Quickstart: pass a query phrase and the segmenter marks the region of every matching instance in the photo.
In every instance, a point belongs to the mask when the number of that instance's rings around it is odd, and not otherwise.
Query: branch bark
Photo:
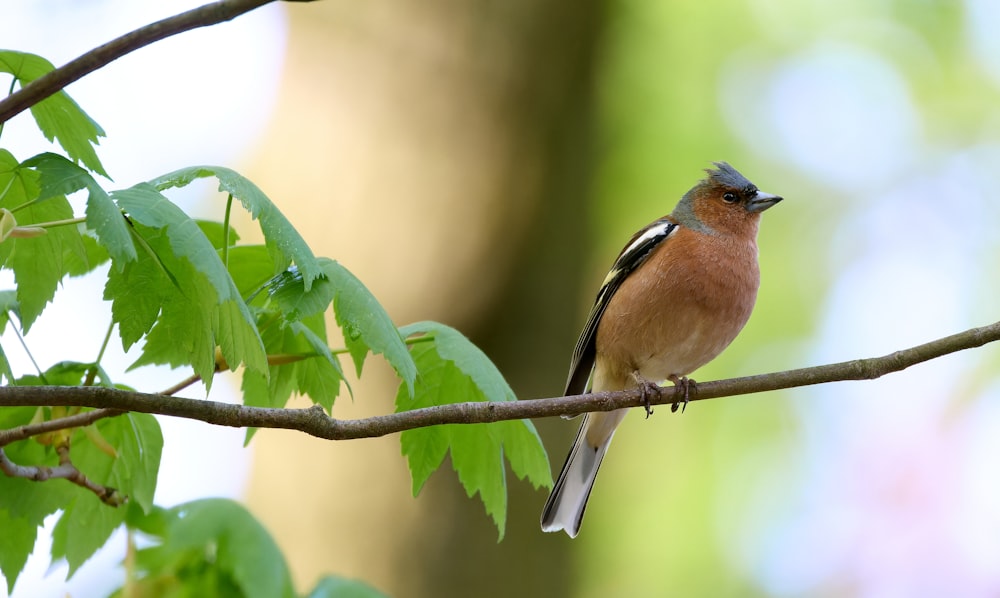
[[[127,54],[168,37],[194,29],[222,23],[273,1],[269,0],[220,0],[150,24],[119,37],[88,52],[26,85],[0,102],[0,123],[4,123],[21,112],[63,89],[71,83]]]
[[[318,404],[304,409],[250,407],[212,401],[134,392],[102,387],[62,387],[54,386],[0,387],[0,406],[76,406],[102,409],[93,420],[132,411],[188,418],[222,426],[272,428],[297,430],[323,439],[340,440],[377,437],[432,425],[489,423],[506,420],[578,415],[587,412],[606,411],[643,406],[642,392],[633,390],[506,402],[469,402],[444,405],[356,420],[340,420],[329,417]],[[841,381],[874,379],[944,355],[1000,340],[1000,322],[972,329],[883,356],[760,375],[700,383],[689,400],[696,401]],[[62,419],[0,431],[0,445],[39,433],[53,431]],[[650,404],[656,405],[680,402],[684,397],[673,387],[662,387],[657,397],[650,397]],[[66,417],[67,428],[81,425]]]
[[[0,447],[0,471],[10,477],[18,477],[40,482],[52,479],[63,479],[82,487],[95,494],[103,502],[110,506],[117,507],[125,503],[126,497],[115,489],[95,483],[82,473],[69,459],[68,450],[60,450],[60,464],[54,467],[42,466],[24,466],[13,463],[7,456],[5,452]]]

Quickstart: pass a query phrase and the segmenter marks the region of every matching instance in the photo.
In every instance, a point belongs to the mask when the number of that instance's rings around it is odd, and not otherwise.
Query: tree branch
[[[5,430],[0,430],[0,449],[14,442],[35,436],[65,429],[88,426],[101,419],[122,415],[124,411],[112,409],[97,409],[97,410],[80,413],[74,415],[31,424],[28,424]]]
[[[103,486],[94,482],[88,478],[73,465],[68,456],[68,451],[60,451],[60,464],[54,467],[40,466],[23,466],[15,464],[9,459],[4,451],[0,447],[0,471],[10,477],[18,477],[40,482],[52,479],[65,479],[92,492],[108,505],[116,507],[124,504],[126,498],[114,488]]]
[[[131,52],[171,36],[190,30],[225,22],[275,0],[220,0],[153,23],[142,27],[115,39],[88,52],[26,85],[0,102],[0,123],[4,123],[14,116],[52,95],[88,74]]]
[[[324,439],[342,440],[382,436],[416,428],[445,424],[489,423],[506,420],[578,415],[587,412],[636,407],[644,404],[640,390],[594,393],[585,395],[505,402],[469,402],[438,406],[356,420],[339,420],[329,417],[318,404],[304,409],[260,408],[211,401],[133,392],[103,387],[0,387],[0,406],[83,406],[103,409],[101,418],[131,411],[182,417],[222,426],[293,429]],[[876,358],[861,359],[820,366],[698,384],[691,401],[755,393],[840,381],[874,379],[944,355],[1000,340],[1000,321]],[[683,397],[674,388],[665,387],[649,402],[654,405],[679,402]],[[9,430],[5,434],[35,435],[32,427],[44,424],[32,424]],[[65,419],[44,423],[55,425]]]

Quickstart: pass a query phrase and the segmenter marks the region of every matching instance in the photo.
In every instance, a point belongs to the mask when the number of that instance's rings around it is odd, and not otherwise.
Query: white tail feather
[[[552,532],[563,530],[571,537],[576,537],[579,532],[586,506],[601,463],[611,442],[615,429],[624,416],[624,411],[619,412],[587,414],[581,425],[571,450],[542,512],[541,525],[543,531]]]

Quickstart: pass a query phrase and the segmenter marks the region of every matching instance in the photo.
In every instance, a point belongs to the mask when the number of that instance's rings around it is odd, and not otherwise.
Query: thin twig
[[[34,387],[0,387],[0,406],[80,406],[149,413],[188,418],[223,426],[292,429],[325,439],[340,440],[375,437],[432,425],[487,423],[507,420],[578,415],[586,412],[605,411],[643,406],[643,396],[639,390],[597,393],[575,396],[504,402],[470,402],[444,405],[356,420],[338,420],[327,416],[319,405],[303,409],[251,407],[211,401],[133,392],[103,387],[78,387],[34,386]],[[692,401],[755,393],[840,381],[874,379],[947,354],[980,346],[1000,339],[1000,321],[880,357],[747,377],[700,383]],[[649,401],[652,405],[674,403],[684,398],[672,388],[667,387]],[[22,433],[34,433],[29,424]]]
[[[0,430],[0,448],[20,440],[43,434],[71,428],[82,427],[92,424],[98,420],[123,414],[125,411],[113,409],[97,409],[97,410],[85,412],[74,415],[32,424],[28,424],[5,430]]]
[[[166,396],[171,396],[193,384],[197,383],[201,380],[201,376],[197,374],[193,374],[183,380],[160,392],[159,394]]]
[[[227,21],[275,0],[220,0],[144,26],[91,50],[61,67],[53,70],[28,84],[0,101],[0,124],[57,92],[88,74],[131,52],[171,36],[191,30]]]
[[[15,464],[9,459],[4,451],[0,447],[0,471],[10,477],[18,477],[40,482],[52,479],[65,479],[92,492],[108,505],[116,507],[124,504],[126,498],[114,488],[103,486],[92,481],[76,468],[68,458],[68,454],[60,456],[60,465],[54,467],[40,466],[23,466]]]

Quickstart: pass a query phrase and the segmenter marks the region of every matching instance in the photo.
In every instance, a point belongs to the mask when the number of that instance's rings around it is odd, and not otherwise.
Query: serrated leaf
[[[3,540],[0,544],[0,572],[7,581],[7,592],[12,593],[17,579],[34,547],[37,535],[37,527],[25,519],[11,517],[6,510],[0,508],[0,530],[3,530]]]
[[[81,253],[68,247],[64,249],[63,260],[63,265],[68,276],[77,277],[89,273],[110,260],[110,256],[105,248],[99,244],[91,234],[82,234],[80,239],[83,247],[83,252]]]
[[[86,226],[94,232],[102,245],[115,260],[116,267],[120,269],[128,262],[136,259],[136,251],[126,224],[120,210],[108,194],[87,171],[64,157],[53,153],[43,153],[26,160],[22,165],[39,171],[41,188],[39,194],[40,199],[69,194],[84,189],[89,192],[86,211]]]
[[[450,361],[472,380],[475,385],[488,401],[509,401],[516,400],[516,396],[502,375],[486,354],[460,332],[449,326],[437,322],[423,321],[400,327],[400,334],[405,338],[420,334],[433,335],[436,350],[443,360]]]
[[[112,318],[118,325],[123,347],[126,351],[152,328],[160,311],[161,305],[178,292],[170,280],[160,268],[155,257],[145,250],[138,254],[136,260],[125,265],[121,270],[113,269],[109,272],[103,296],[105,300],[112,300]]]
[[[387,598],[387,596],[369,585],[361,581],[330,576],[321,579],[313,590],[308,594],[307,598]]]
[[[4,377],[8,383],[12,382],[14,378],[9,362],[1,346],[0,347],[0,383]],[[0,333],[2,333],[2,329],[0,329]]]
[[[300,321],[289,323],[289,330],[301,339],[317,356],[297,362],[296,380],[298,392],[306,395],[325,408],[328,413],[332,410],[334,402],[339,393],[341,383],[347,384],[339,360],[333,355],[328,346],[324,319],[322,314],[316,314]]]
[[[294,393],[307,396],[330,412],[344,380],[339,361],[334,357],[327,345],[324,319],[322,314],[316,314],[300,321],[283,322],[278,314],[265,312],[261,316],[260,325],[268,355],[275,357],[284,356],[288,358],[287,362],[270,365],[268,378],[249,372],[243,373],[242,386],[244,405],[266,407],[284,407]],[[248,429],[245,442],[249,443],[257,429]]]
[[[79,488],[61,480],[57,480],[41,483],[22,478],[15,478],[0,474],[0,509],[12,523],[9,529],[6,524],[0,524],[3,540],[0,544],[0,567],[8,581],[8,587],[12,586],[20,569],[14,564],[20,559],[19,554],[26,550],[30,553],[34,543],[34,531],[30,532],[32,547],[27,547],[28,530],[37,530],[48,515],[56,512],[74,499]],[[58,463],[55,451],[31,439],[11,443],[3,448],[7,456],[13,463],[28,466],[54,466]],[[34,407],[0,407],[0,429],[8,429],[30,423],[39,409]],[[38,377],[24,377],[17,383],[22,384],[42,383]]]
[[[229,276],[219,258],[215,249],[194,220],[189,217],[185,212],[149,185],[143,183],[127,189],[112,192],[112,196],[119,206],[126,211],[133,220],[150,228],[165,231],[171,248],[176,256],[185,258],[202,274],[208,279],[221,301],[231,299],[235,291]]]
[[[297,267],[293,266],[288,269],[272,277],[265,285],[269,299],[275,303],[283,313],[287,320],[293,321],[325,311],[334,298],[335,288],[325,275],[315,280],[309,290],[305,290],[305,282],[303,276]],[[321,263],[331,261],[325,258],[320,258]]]
[[[54,296],[59,283],[67,272],[63,257],[67,252],[77,253],[81,260],[87,255],[77,226],[61,226],[47,230],[47,234],[30,238],[11,238],[0,244],[0,264],[11,268],[14,272],[21,312],[21,325],[24,332],[28,330]],[[58,196],[36,202],[40,188],[38,172],[20,166],[9,152],[0,149],[0,206],[15,212],[20,226],[73,218],[72,208],[63,196]]]
[[[267,248],[263,245],[240,245],[230,249],[229,256],[229,272],[240,293],[248,304],[253,303],[250,296],[260,293],[268,280],[272,277],[274,270]]]
[[[125,511],[107,506],[91,493],[86,496],[77,496],[63,508],[63,512],[53,530],[51,556],[53,561],[65,558],[69,567],[67,579],[72,577],[79,568],[99,549],[104,545],[111,534],[124,520]],[[79,493],[88,492],[79,488]]]
[[[323,263],[323,270],[335,290],[334,301],[334,313],[336,321],[342,330],[346,346],[354,361],[357,373],[360,377],[366,355],[370,351],[374,354],[382,354],[404,383],[412,396],[417,370],[413,358],[407,350],[403,338],[382,306],[366,287],[352,273],[335,261],[326,259]]]
[[[215,370],[215,353],[216,341],[212,332],[217,321],[214,305],[205,301],[203,296],[192,300],[179,293],[170,300],[164,302],[157,321],[146,336],[141,355],[134,363],[129,366],[129,370],[152,364],[166,364],[176,368],[190,365],[210,389]],[[231,362],[227,356],[227,361],[234,367],[240,362],[234,358]]]
[[[57,140],[73,161],[80,161],[91,170],[106,177],[108,176],[96,155],[94,148],[100,137],[106,136],[102,128],[92,119],[62,90],[33,105],[30,110],[44,136],[50,141]],[[24,86],[52,70],[54,66],[48,60],[33,54],[2,49],[0,53],[0,72],[10,73]]]
[[[158,424],[151,414],[129,413],[118,417],[101,420],[96,424],[101,435],[117,451],[117,458],[112,458],[88,440],[83,431],[76,431],[72,441],[72,459],[77,468],[96,483],[113,488],[126,495],[147,511],[151,509],[162,449],[162,435]],[[104,544],[112,532],[124,521],[126,509],[108,507],[89,491],[78,489],[77,495],[66,507],[53,532],[52,559],[67,558],[70,576]]]
[[[302,272],[305,288],[309,290],[314,280],[322,274],[320,267],[310,248],[292,225],[264,193],[253,183],[238,173],[228,168],[213,166],[196,166],[174,171],[149,182],[160,191],[173,187],[183,187],[200,178],[214,177],[220,182],[219,190],[233,195],[251,215],[254,219],[258,220],[268,249],[272,256],[275,267],[273,274],[285,269],[289,264],[294,262]]]
[[[543,443],[534,426],[530,420],[515,420],[494,423],[490,426],[491,434],[499,438],[504,448],[504,454],[514,473],[519,479],[530,481],[535,488],[551,488],[553,483],[551,476],[551,467]]]
[[[10,321],[10,316],[12,313],[17,314],[17,309],[16,292],[12,290],[0,291],[0,334],[3,334],[7,325]],[[13,382],[14,378],[9,362],[3,350],[2,346],[0,346],[0,382],[5,377],[8,383]]]
[[[35,527],[41,526],[45,518],[55,512],[72,499],[76,488],[67,483],[40,483],[22,478],[15,478],[0,474],[0,509],[6,510],[11,517],[25,520]],[[16,442],[6,446],[4,450],[10,460],[18,465],[37,466],[53,466],[57,464],[57,458],[54,450],[37,442],[33,438]],[[0,429],[9,429],[30,423],[39,409],[34,407],[0,407]],[[41,384],[41,380],[35,376],[33,380],[23,377],[18,380],[18,385]]]
[[[11,313],[19,318],[19,309],[16,297],[16,290],[7,290],[0,291],[0,334],[10,321]]]
[[[469,497],[479,495],[488,514],[497,526],[501,540],[504,534],[507,496],[503,458],[506,454],[516,475],[531,482],[535,487],[552,485],[551,474],[544,448],[532,423],[528,419],[490,424],[446,425],[405,431],[401,435],[401,446],[411,471],[414,495],[418,492],[429,477],[442,463],[446,451],[450,451],[454,468]],[[412,401],[401,383],[396,399],[397,411],[468,401],[514,401],[514,395],[500,373],[482,352],[455,329],[433,322],[421,322],[400,328],[403,335],[430,334],[434,341],[411,344],[411,352],[419,371]]]
[[[149,363],[168,363],[174,366],[190,364],[209,386],[215,367],[215,348],[217,344],[231,369],[242,363],[249,368],[261,372],[267,370],[266,354],[252,315],[215,249],[195,222],[151,186],[141,184],[128,189],[113,192],[112,196],[134,221],[134,231],[140,236],[179,291],[180,297],[163,297],[158,320],[148,334],[143,354],[133,367]],[[105,293],[117,299],[124,297],[120,284]],[[169,292],[161,280],[157,288],[161,294]]]
[[[268,355],[288,357],[287,362],[270,365],[268,378],[243,375],[244,404],[259,407],[284,407],[293,393],[304,394],[330,411],[340,390],[340,385],[345,379],[338,360],[334,357],[326,343],[326,325],[321,314],[315,314],[297,322],[282,322],[279,315],[266,312],[260,316],[264,342]]]

